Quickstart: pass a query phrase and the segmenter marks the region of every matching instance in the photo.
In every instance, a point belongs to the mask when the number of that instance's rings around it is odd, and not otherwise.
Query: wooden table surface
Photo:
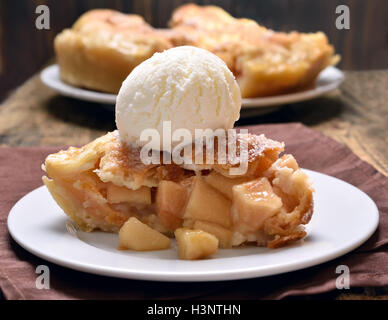
[[[276,111],[265,115],[246,118],[242,118],[237,125],[268,123],[301,122],[349,146],[359,157],[373,165],[379,171],[388,177],[388,89],[388,69],[377,71],[368,71],[346,72],[346,79],[341,88],[328,96],[305,102],[290,105],[280,108]],[[114,108],[63,97],[48,89],[40,82],[39,75],[35,75],[16,90],[0,106],[0,146],[43,146],[82,145],[115,128],[114,115]],[[342,294],[339,298],[363,298],[374,297],[387,298],[387,288],[375,290],[371,288],[365,288],[360,292],[353,292],[349,294]]]

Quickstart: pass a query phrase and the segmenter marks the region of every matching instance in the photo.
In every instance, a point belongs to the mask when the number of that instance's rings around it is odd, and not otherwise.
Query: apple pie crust
[[[72,147],[47,156],[43,168],[48,175],[43,177],[43,181],[55,200],[68,216],[84,231],[100,230],[117,233],[126,221],[133,217],[155,230],[171,237],[176,229],[193,230],[201,230],[217,237],[220,248],[228,248],[246,243],[255,243],[259,246],[274,248],[283,246],[290,242],[301,239],[307,234],[302,227],[309,222],[313,212],[313,190],[306,174],[301,171],[293,156],[288,154],[279,157],[284,148],[284,144],[268,139],[263,135],[238,135],[238,139],[248,142],[248,171],[242,175],[230,176],[228,169],[235,164],[219,164],[216,157],[215,164],[188,168],[174,164],[143,164],[139,155],[139,149],[130,147],[120,141],[118,131],[113,131],[80,148]]]
[[[141,16],[104,9],[91,10],[82,15],[70,29],[66,29],[56,36],[54,46],[62,80],[73,85],[111,93],[118,93],[122,83],[131,71],[139,64],[154,54],[176,46],[189,45],[206,49],[223,59],[238,81],[243,98],[269,96],[299,91],[311,87],[320,72],[325,68],[338,62],[339,56],[334,54],[334,49],[324,33],[276,32],[266,28],[249,19],[235,18],[219,7],[213,6],[199,6],[192,3],[181,6],[174,11],[169,23],[170,29],[157,29],[147,24]]]

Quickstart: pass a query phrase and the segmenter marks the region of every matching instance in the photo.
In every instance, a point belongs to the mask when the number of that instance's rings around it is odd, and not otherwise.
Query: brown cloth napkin
[[[278,299],[290,296],[315,294],[336,290],[335,281],[337,276],[335,272],[337,265],[344,264],[350,268],[350,287],[388,286],[388,179],[357,157],[345,146],[317,132],[299,124],[280,124],[278,125],[261,125],[249,127],[251,133],[265,133],[267,137],[286,142],[286,152],[293,153],[302,167],[322,172],[342,179],[356,186],[365,192],[377,203],[380,213],[380,225],[374,235],[363,245],[349,254],[327,263],[306,269],[270,277],[233,281],[198,283],[174,283],[128,280],[98,276],[80,272],[58,266],[36,257],[23,249],[12,240],[8,233],[6,222],[9,211],[16,201],[28,192],[41,185],[42,172],[40,166],[46,156],[60,148],[0,148],[0,287],[5,299],[179,299],[183,298],[216,299]],[[41,264],[48,265],[50,269],[50,289],[36,289],[35,282],[38,275],[35,273],[36,267]]]

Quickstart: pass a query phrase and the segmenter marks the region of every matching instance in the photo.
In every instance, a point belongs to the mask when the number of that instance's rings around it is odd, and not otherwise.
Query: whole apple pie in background
[[[123,14],[115,11],[100,9],[89,11],[79,18],[72,28],[64,30],[55,38],[55,50],[62,80],[73,85],[106,92],[117,93],[122,82],[135,66],[152,56],[152,54],[175,46],[190,45],[205,49],[217,55],[224,60],[239,82],[243,98],[268,96],[298,91],[312,86],[319,73],[328,66],[336,63],[339,59],[334,53],[334,48],[330,45],[326,36],[322,32],[308,34],[295,32],[287,33],[275,32],[264,27],[249,19],[236,19],[217,6],[200,6],[193,4],[187,4],[175,9],[169,23],[170,29],[156,29],[147,24],[142,17],[131,14]]]

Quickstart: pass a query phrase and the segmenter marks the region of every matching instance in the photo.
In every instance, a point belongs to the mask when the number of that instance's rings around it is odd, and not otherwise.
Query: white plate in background
[[[243,99],[242,104],[242,108],[250,108],[265,107],[281,105],[303,101],[315,98],[335,90],[344,81],[344,73],[335,67],[328,67],[320,73],[316,81],[316,85],[314,88],[295,93],[258,98]],[[85,89],[67,84],[60,79],[59,68],[57,64],[55,64],[45,68],[41,73],[41,79],[44,84],[65,96],[87,101],[96,102],[106,104],[114,105],[116,100],[116,95]]]
[[[336,258],[356,248],[368,239],[378,227],[379,215],[376,205],[366,194],[350,184],[335,178],[309,170],[305,170],[314,183],[315,192],[314,199],[314,213],[311,221],[306,228],[308,235],[303,242],[277,249],[270,249],[251,246],[232,249],[221,249],[213,258],[195,261],[178,260],[175,241],[171,249],[151,252],[118,251],[118,234],[99,232],[86,233],[69,228],[69,220],[50,195],[46,187],[42,186],[29,193],[17,202],[11,210],[8,219],[8,230],[18,244],[35,255],[54,263],[77,270],[102,275],[123,278],[160,281],[211,281],[241,279],[266,276],[288,272],[313,266]]]

